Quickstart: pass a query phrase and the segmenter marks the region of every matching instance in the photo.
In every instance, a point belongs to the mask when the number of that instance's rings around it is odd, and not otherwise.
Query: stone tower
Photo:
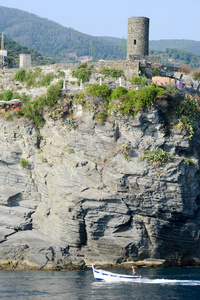
[[[128,26],[127,47],[127,59],[134,59],[134,57],[143,56],[148,56],[149,50],[149,18],[143,17],[132,17],[128,19]]]

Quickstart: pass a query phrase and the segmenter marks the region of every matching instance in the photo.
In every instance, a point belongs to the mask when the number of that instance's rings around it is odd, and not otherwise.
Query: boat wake
[[[129,283],[136,284],[148,284],[167,285],[171,285],[192,286],[200,286],[200,280],[184,280],[166,279],[155,279],[143,278],[139,278],[141,279],[137,279],[128,281],[114,280],[110,280],[98,282],[95,282],[92,284],[97,285],[103,285],[112,283],[115,284],[113,283],[131,284]]]
[[[192,286],[196,286],[200,285],[200,280],[184,280],[168,279],[153,279],[145,278],[141,278],[140,281],[136,281],[138,282],[148,284],[153,284],[170,285],[179,285]]]

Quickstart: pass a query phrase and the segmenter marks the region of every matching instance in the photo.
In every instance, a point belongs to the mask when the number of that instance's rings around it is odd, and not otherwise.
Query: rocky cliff
[[[5,266],[9,265],[28,267],[48,268],[69,265],[80,265],[84,263],[94,263],[111,264],[148,259],[159,259],[173,264],[200,263],[200,218],[199,141],[198,125],[192,140],[188,139],[187,134],[175,127],[166,134],[159,112],[154,108],[143,114],[139,114],[133,119],[109,117],[103,126],[95,120],[93,113],[85,110],[79,104],[74,111],[74,123],[64,124],[47,116],[45,126],[38,133],[31,122],[21,118],[10,123],[1,118],[0,125],[0,265]],[[139,159],[144,150],[159,147],[174,154],[172,161],[159,168]],[[130,161],[125,160],[120,149],[123,144],[129,144]],[[28,165],[24,168],[19,164],[22,158],[28,161]]]

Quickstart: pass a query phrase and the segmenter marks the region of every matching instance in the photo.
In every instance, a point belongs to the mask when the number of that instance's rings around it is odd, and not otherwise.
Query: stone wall
[[[149,52],[149,19],[144,17],[132,17],[128,19],[128,25],[127,46],[127,59],[130,59],[130,56],[139,55],[144,56],[148,56]]]
[[[101,74],[100,71],[103,67],[108,68],[114,68],[118,70],[123,70],[126,79],[122,78],[122,85],[128,88],[129,84],[128,79],[139,74],[139,61],[134,61],[120,60],[118,61],[103,61],[92,63],[87,64],[89,65],[93,65],[92,75],[90,77],[90,81],[82,86],[84,88],[91,84],[100,82],[100,78],[102,78],[103,82],[107,84],[111,87],[115,87],[119,85],[119,80],[106,75]],[[47,87],[32,87],[31,89],[26,87],[26,84],[18,82],[13,79],[15,74],[19,69],[15,68],[16,69],[6,69],[0,71],[0,86],[1,88],[0,92],[7,90],[13,90],[19,93],[26,93],[31,95],[33,100],[45,93]],[[42,75],[52,72],[57,76],[60,71],[65,71],[66,79],[67,83],[66,85],[67,89],[73,91],[81,89],[77,84],[77,79],[72,76],[72,71],[76,69],[79,63],[69,63],[67,64],[55,64],[51,65],[39,66],[42,70]],[[36,67],[26,67],[25,69],[28,71],[33,71]],[[56,77],[52,83],[54,83],[60,79],[59,77]]]

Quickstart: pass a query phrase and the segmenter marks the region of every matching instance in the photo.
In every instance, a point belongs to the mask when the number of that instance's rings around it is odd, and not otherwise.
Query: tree
[[[89,52],[92,58],[92,62],[94,60],[94,56],[95,50],[92,44],[92,42],[90,45]]]
[[[123,57],[125,60],[126,56],[127,46],[127,42],[125,38],[123,37],[121,41],[121,42],[120,46],[123,53]]]

